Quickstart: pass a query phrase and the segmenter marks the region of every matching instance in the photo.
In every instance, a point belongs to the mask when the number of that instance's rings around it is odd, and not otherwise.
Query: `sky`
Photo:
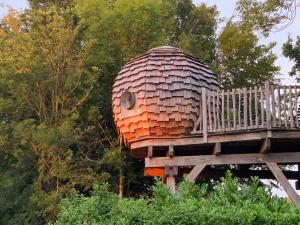
[[[291,78],[288,74],[293,64],[289,59],[285,58],[282,54],[282,50],[281,50],[283,43],[285,43],[289,34],[294,40],[300,33],[300,13],[298,13],[292,25],[283,30],[279,32],[274,32],[267,38],[263,38],[261,41],[262,44],[267,44],[273,41],[277,42],[277,44],[273,51],[278,57],[277,62],[276,60],[276,65],[281,67],[280,76],[281,82],[284,84],[291,84],[295,83],[295,80]],[[216,5],[219,11],[221,17],[230,18],[235,12],[235,5],[237,1],[235,0],[193,0],[196,5],[201,3],[205,3],[211,6]],[[29,6],[26,0],[0,0],[0,4],[6,5],[8,4],[14,8],[18,10],[22,10]],[[287,196],[282,190],[273,189],[273,193],[280,196]],[[6,10],[5,8],[0,8],[0,16],[4,14]],[[296,182],[292,181],[291,183],[293,184]]]

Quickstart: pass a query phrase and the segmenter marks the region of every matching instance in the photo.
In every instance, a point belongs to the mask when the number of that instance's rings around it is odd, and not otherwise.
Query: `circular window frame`
[[[120,103],[121,101],[121,107],[127,110],[128,110],[132,109],[135,105],[136,101],[135,95],[131,92],[127,90],[123,92],[121,96]]]

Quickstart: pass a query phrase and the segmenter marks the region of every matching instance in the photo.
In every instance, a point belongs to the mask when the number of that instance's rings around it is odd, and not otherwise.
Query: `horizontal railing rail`
[[[205,88],[202,88],[202,96],[200,102],[199,116],[192,132],[194,134],[203,134],[203,138],[207,138],[207,134],[217,132],[221,132],[245,130],[264,128],[275,128],[300,129],[300,85],[287,86],[277,85],[272,85],[267,81],[264,86],[237,89],[233,89],[228,91],[211,91]]]

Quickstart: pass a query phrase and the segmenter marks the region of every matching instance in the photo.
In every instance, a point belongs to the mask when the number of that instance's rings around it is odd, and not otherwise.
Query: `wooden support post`
[[[277,108],[278,118],[278,126],[281,127],[282,120],[281,117],[281,100],[280,95],[281,97],[280,90],[280,86],[277,86],[277,106],[278,110]]]
[[[262,146],[261,144],[260,150],[259,152],[263,154],[267,153],[270,149],[271,145],[270,138],[265,138],[263,141]]]
[[[218,126],[217,130],[221,130],[221,126],[220,111],[220,94],[221,93],[217,92],[217,128]]]
[[[168,149],[168,153],[166,154],[170,157],[173,157],[174,155],[174,146],[173,145],[169,145]]]
[[[272,122],[272,126],[275,127],[276,127],[276,112],[275,93],[274,94],[275,90],[273,85],[271,85],[271,100],[272,104],[271,102],[272,108],[272,119],[273,117]]]
[[[294,127],[294,122],[293,107],[293,93],[292,88],[293,87],[289,86],[289,113],[290,127],[294,128],[292,127]]]
[[[266,162],[267,165],[273,174],[274,176],[283,188],[289,197],[295,205],[300,205],[300,198],[297,193],[287,179],[277,164],[278,163],[270,162]]]
[[[191,133],[192,134],[196,134],[199,130],[201,133],[202,129],[202,119],[203,121],[202,114],[202,105],[200,101],[199,112],[199,116],[197,120]]]
[[[236,89],[233,89],[232,94],[232,98],[233,106],[232,104],[233,110],[233,128],[235,131],[237,127],[236,118]]]
[[[252,108],[252,87],[250,87],[249,92],[249,102],[248,100],[249,106],[249,124],[250,128],[253,128],[253,122],[252,117],[253,119]]]
[[[169,188],[171,192],[171,193],[175,193],[176,191],[176,185],[175,176],[179,175],[178,174],[178,168],[179,167],[175,166],[166,165],[165,168],[164,172],[166,179],[166,184]]]
[[[215,143],[213,151],[213,154],[217,156],[220,155],[221,151],[221,143]]]
[[[178,174],[178,167],[176,166],[166,165],[165,168],[164,172],[165,176],[177,176]]]
[[[242,102],[241,93],[241,89],[238,89],[238,97],[239,95],[238,100],[239,98],[238,103],[238,117],[239,129],[242,129],[241,116],[242,109],[241,108],[241,100]]]
[[[168,186],[171,193],[175,193],[176,191],[176,184],[175,177],[173,176],[167,176],[166,179],[166,185]]]
[[[265,90],[266,106],[266,112],[267,128],[269,128],[270,130],[271,126],[271,121],[270,106],[271,108],[270,101],[270,84],[268,80],[266,83],[265,81]]]
[[[248,114],[247,109],[247,104],[248,106],[247,99],[248,97],[247,92],[247,88],[245,88],[243,89],[244,99],[244,109],[243,113],[244,117],[244,128],[246,129],[248,128],[248,124],[247,117],[248,119],[247,112]]]
[[[206,166],[206,164],[201,164],[203,165],[198,165],[194,167],[188,175],[187,178],[190,181],[194,181],[198,178],[200,174],[204,169]]]
[[[227,127],[229,131],[231,128],[230,113],[230,92],[226,92],[226,97],[227,95],[226,102],[226,111],[225,109],[227,116]]]
[[[206,88],[202,88],[201,91],[202,89],[202,109],[203,121],[202,119],[203,123],[203,141],[206,142],[207,142],[207,103]]]
[[[258,111],[258,91],[257,86],[254,87],[254,91],[255,107],[255,120],[256,128],[260,127],[259,126],[259,122]]]
[[[221,96],[222,94],[221,98],[222,96],[221,103],[222,103],[221,106],[222,111],[220,112],[222,113],[221,117],[222,131],[225,131],[225,102],[224,104],[225,98],[225,94],[223,89],[222,91],[222,92]]]
[[[287,112],[287,108],[286,110],[287,106],[287,102],[286,97],[287,99],[286,92],[286,86],[283,86],[283,105],[284,103],[283,107],[284,117],[284,124],[286,129],[288,127]]]
[[[149,158],[153,157],[153,146],[149,146],[148,149],[147,155]]]
[[[298,91],[299,87],[295,86],[295,112],[296,110],[295,115],[295,117],[296,127],[299,128],[299,115],[300,117],[299,112],[298,102],[300,92],[299,94]]]
[[[261,116],[261,127],[264,127],[265,126],[264,113],[265,110],[264,105],[264,92],[262,87],[259,88],[260,92],[260,99],[261,97],[260,102],[260,106],[261,112],[260,110]]]

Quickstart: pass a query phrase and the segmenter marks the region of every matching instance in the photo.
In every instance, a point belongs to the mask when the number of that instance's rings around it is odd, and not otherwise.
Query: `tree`
[[[297,0],[240,0],[237,4],[237,10],[239,11],[241,18],[247,25],[252,27],[257,30],[261,31],[266,37],[273,29],[279,30],[283,29],[288,26],[294,21],[296,14]]]
[[[173,45],[181,48],[185,51],[192,54],[209,63],[213,61],[215,53],[215,41],[216,19],[217,13],[215,7],[208,7],[203,4],[197,7],[193,4],[191,0],[144,0],[140,1],[118,0],[114,1],[96,0],[85,0],[79,2],[76,6],[76,11],[80,19],[80,23],[84,30],[83,34],[84,40],[93,41],[94,44],[88,58],[88,64],[100,67],[101,79],[97,95],[102,96],[102,111],[106,121],[112,121],[111,112],[111,89],[115,76],[120,70],[122,66],[135,56],[143,53],[154,47],[162,45]]]
[[[231,88],[244,87],[256,85],[260,85],[264,82],[273,79],[275,74],[278,73],[279,69],[274,63],[276,56],[271,51],[275,44],[274,42],[267,46],[258,44],[258,38],[250,27],[246,26],[238,22],[233,22],[229,21],[222,31],[219,37],[219,50],[216,63],[219,74],[219,81],[224,88]]]
[[[162,1],[146,0],[139,1],[119,0],[115,1],[95,0],[85,0],[79,2],[76,6],[76,11],[80,19],[80,25],[84,28],[83,41],[93,42],[93,46],[89,54],[87,65],[98,67],[100,76],[98,87],[95,99],[99,101],[104,118],[112,124],[111,95],[113,82],[116,74],[120,71],[121,67],[133,57],[137,55],[145,52],[151,48],[162,44],[166,39],[163,28],[164,23],[160,12]]]
[[[52,6],[56,6],[62,9],[65,9],[73,7],[75,5],[75,1],[73,0],[28,0],[29,3],[31,8],[48,8]]]
[[[298,36],[296,41],[293,44],[293,40],[289,37],[288,41],[283,45],[283,55],[293,61],[294,61],[295,65],[292,68],[290,72],[290,75],[293,76],[297,74],[297,72],[300,72],[300,36]]]
[[[191,0],[180,0],[176,1],[168,1],[176,6],[175,17],[173,28],[170,36],[171,44],[180,48],[207,63],[210,64],[215,60],[216,39],[217,17],[218,13],[216,7],[209,7],[202,3],[198,6],[194,5]]]
[[[75,8],[80,20],[80,24],[83,30],[83,40],[93,42],[92,50],[89,52],[88,65],[96,66],[99,70],[100,77],[97,83],[97,91],[93,95],[94,100],[101,106],[101,114],[106,122],[112,125],[111,95],[113,82],[116,75],[124,64],[128,62],[132,57],[143,53],[154,47],[162,45],[174,45],[208,62],[212,62],[214,58],[215,45],[214,38],[216,26],[216,9],[207,6],[203,4],[197,7],[193,4],[191,0],[181,0],[177,1],[169,0],[145,0],[139,1],[119,0],[115,1],[93,0],[79,1]],[[126,180],[139,182],[142,187],[140,175],[138,181],[135,179],[137,171],[142,170],[140,162],[130,162],[129,157],[126,157]],[[133,164],[138,165],[138,169],[133,170],[128,167]],[[127,187],[127,194],[133,193]]]
[[[258,45],[258,39],[251,27],[237,23],[228,24],[218,40],[216,37],[217,13],[216,7],[209,7],[204,4],[197,6],[190,0],[85,0],[81,1],[31,0],[29,9],[22,13],[10,11],[0,23],[0,162],[2,166],[0,170],[0,192],[6,194],[0,198],[0,224],[42,224],[55,219],[58,212],[57,204],[74,189],[84,196],[90,196],[94,183],[110,182],[112,191],[117,192],[121,179],[126,189],[125,194],[134,196],[147,191],[147,187],[153,181],[142,177],[143,161],[133,160],[119,147],[112,117],[111,102],[112,84],[121,67],[133,57],[159,45],[174,45],[210,64],[217,65],[222,73],[221,80],[225,87],[241,85],[257,84],[272,76],[271,71],[277,71],[273,65],[274,57],[270,52],[271,46]]]
[[[96,180],[106,180],[108,175],[99,170],[98,164],[84,158],[89,147],[82,147],[83,137],[93,129],[97,131],[100,139],[104,135],[99,125],[92,127],[81,127],[82,122],[81,114],[88,118],[86,123],[99,119],[97,112],[93,107],[85,105],[95,87],[97,69],[85,67],[89,43],[80,41],[79,29],[72,19],[63,12],[58,11],[54,6],[46,10],[38,10],[30,11],[22,17],[11,11],[1,25],[0,82],[5,88],[1,90],[1,126],[11,127],[8,134],[16,143],[17,149],[7,143],[7,154],[13,164],[7,166],[19,165],[23,159],[15,156],[19,151],[26,151],[29,159],[34,162],[31,173],[32,184],[30,190],[34,190],[30,198],[37,206],[43,215],[41,219],[47,221],[56,218],[56,205],[65,194],[72,188],[76,188],[82,191],[88,191]],[[20,138],[13,131],[25,123],[28,139]],[[107,139],[100,143],[108,146]]]

